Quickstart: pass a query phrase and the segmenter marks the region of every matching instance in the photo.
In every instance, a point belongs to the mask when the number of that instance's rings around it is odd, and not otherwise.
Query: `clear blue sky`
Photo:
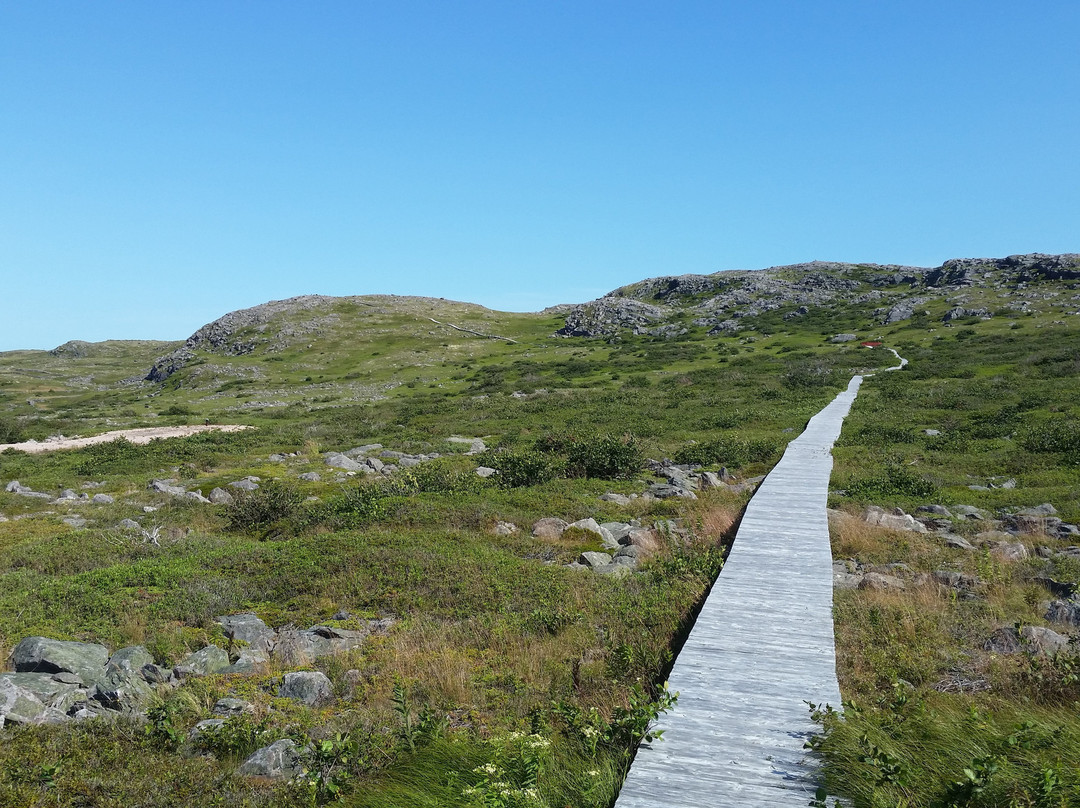
[[[24,2],[0,3],[0,349],[51,347],[69,339],[145,338],[180,339],[226,311],[297,294],[425,293],[516,311],[590,299],[625,283],[660,274],[702,273],[821,259],[936,265],[951,257],[1080,250],[1080,1],[1001,0],[714,0],[707,2],[320,1],[304,2]]]

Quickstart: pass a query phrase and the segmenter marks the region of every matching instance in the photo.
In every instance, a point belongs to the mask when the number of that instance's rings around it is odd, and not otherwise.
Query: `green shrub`
[[[1046,421],[1028,428],[1022,432],[1018,439],[1020,446],[1028,451],[1039,453],[1075,453],[1080,452],[1080,422],[1059,420],[1057,421]]]
[[[569,476],[608,479],[624,479],[632,476],[640,471],[644,464],[644,453],[634,436],[629,434],[622,436],[604,434],[593,437],[575,440],[567,447],[567,472]]]
[[[272,524],[299,515],[304,496],[291,485],[275,481],[267,481],[256,490],[236,493],[234,502],[226,506],[226,518],[230,529],[240,531],[250,531],[267,527]]]
[[[16,420],[9,416],[0,416],[0,443],[16,443],[22,441],[21,430]]]
[[[189,416],[195,414],[193,410],[188,407],[181,405],[172,405],[167,408],[159,412],[159,416]]]
[[[498,470],[499,474],[494,477],[498,485],[507,488],[537,485],[550,481],[558,477],[561,471],[559,464],[549,455],[534,449],[519,449],[515,450],[503,449],[501,450],[490,450],[480,455],[478,459],[481,464]]]
[[[773,441],[766,439],[748,439],[733,435],[727,435],[705,443],[691,444],[683,447],[674,454],[677,463],[705,465],[722,464],[734,467],[740,467],[754,462],[765,463],[772,461],[778,453],[778,447]]]
[[[903,496],[914,498],[926,498],[932,496],[936,489],[936,484],[916,473],[906,466],[894,461],[888,461],[877,471],[868,475],[851,479],[844,487],[850,497],[871,499],[881,497]]]

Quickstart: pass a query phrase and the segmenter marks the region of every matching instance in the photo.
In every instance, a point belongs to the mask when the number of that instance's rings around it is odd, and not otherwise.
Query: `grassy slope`
[[[397,499],[377,517],[348,524],[313,517],[250,532],[230,530],[221,510],[168,503],[145,492],[148,479],[167,475],[204,490],[248,474],[292,480],[304,470],[327,472],[317,453],[373,441],[408,451],[446,451],[451,434],[485,435],[489,444],[521,449],[547,433],[636,433],[649,456],[673,455],[688,445],[738,437],[781,447],[858,369],[891,364],[891,356],[824,342],[840,330],[883,336],[913,360],[912,370],[868,381],[837,451],[837,485],[874,476],[891,458],[937,485],[943,501],[989,506],[1053,502],[1068,520],[1078,520],[1075,470],[1062,455],[1017,451],[1012,435],[1045,420],[1076,418],[1074,379],[1061,380],[1076,338],[1053,323],[1056,313],[940,328],[939,315],[884,329],[866,322],[867,311],[827,310],[793,322],[774,311],[741,336],[707,337],[698,329],[674,343],[631,338],[621,343],[554,339],[557,317],[497,313],[458,304],[379,300],[380,309],[340,303],[326,332],[236,358],[209,354],[165,383],[95,390],[71,381],[50,397],[30,375],[7,372],[8,362],[51,370],[57,380],[87,375],[87,359],[5,355],[1,402],[27,437],[209,419],[251,423],[257,431],[163,442],[144,449],[91,449],[48,456],[0,455],[0,475],[46,491],[96,480],[118,503],[96,509],[87,530],[73,531],[46,515],[0,524],[0,646],[32,633],[147,645],[164,662],[215,638],[214,614],[252,608],[273,625],[322,623],[343,606],[364,617],[388,612],[402,619],[388,637],[371,641],[351,658],[323,663],[341,698],[335,711],[302,711],[273,697],[273,676],[229,681],[218,676],[186,684],[175,699],[180,729],[205,716],[214,699],[231,690],[255,701],[276,732],[350,733],[356,804],[462,804],[480,761],[522,760],[484,740],[532,728],[554,741],[540,783],[550,805],[605,805],[625,760],[616,737],[594,750],[582,745],[582,720],[550,712],[555,700],[611,718],[635,681],[650,687],[664,668],[667,650],[716,568],[715,548],[742,503],[718,495],[692,506],[661,503],[622,509],[597,500],[603,490],[641,491],[635,481],[565,480],[512,490],[466,486]],[[68,802],[90,785],[99,804],[174,804],[201,790],[228,804],[297,804],[297,796],[281,788],[258,789],[232,776],[229,758],[244,750],[239,741],[210,758],[176,757],[135,728],[90,726],[18,731],[3,746],[0,796],[23,804]],[[846,595],[837,600],[845,695],[874,703],[897,676],[929,688],[996,622],[1040,619],[1026,578],[1031,570],[998,564],[983,571],[993,585],[975,606],[930,596]],[[701,539],[688,548],[669,547],[642,573],[622,583],[545,565],[537,558],[568,559],[588,545],[493,535],[498,518],[526,526],[541,516],[658,519],[675,513],[698,525]],[[840,555],[924,567],[977,565],[982,557],[958,558],[933,544],[871,534],[838,538]],[[395,682],[460,729],[416,754],[401,740],[402,714],[391,698]],[[125,536],[111,526],[152,502],[165,539],[158,549]],[[151,351],[141,348],[109,359],[116,379],[145,372]],[[968,491],[971,479],[1015,475],[1019,486],[1008,494]],[[55,509],[0,492],[0,511],[13,517]],[[515,339],[519,344],[480,339],[430,323],[426,316]],[[1004,671],[1001,698],[1013,705],[1024,693],[1021,674]],[[342,498],[340,485],[324,481],[298,487],[328,503]],[[868,499],[883,505],[917,504],[885,483]],[[265,458],[281,450],[301,453],[284,467]],[[944,440],[934,444],[917,430],[942,428]],[[451,457],[446,466],[467,471],[472,460]],[[62,756],[69,762],[54,776],[44,769]],[[767,469],[765,458],[742,469],[746,475]],[[32,386],[39,399],[33,412],[24,404]],[[861,502],[840,498],[833,504],[856,509]]]

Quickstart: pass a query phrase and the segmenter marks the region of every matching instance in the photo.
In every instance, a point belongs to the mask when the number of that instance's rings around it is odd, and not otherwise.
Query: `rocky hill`
[[[706,275],[663,276],[621,287],[596,300],[573,307],[566,313],[566,324],[557,334],[567,337],[613,337],[627,330],[637,335],[669,337],[686,333],[691,327],[705,327],[712,333],[741,331],[749,319],[770,312],[783,312],[786,320],[806,316],[815,309],[844,307],[864,310],[873,321],[885,326],[906,320],[935,300],[951,303],[941,315],[943,322],[966,316],[988,317],[1004,303],[1021,312],[1053,301],[1061,292],[1044,288],[1044,282],[1080,279],[1080,254],[1049,255],[1033,254],[994,259],[952,259],[935,268],[890,265],[814,262],[757,270],[727,271]],[[973,300],[990,296],[996,299],[994,307],[973,304]],[[1080,309],[1074,297],[1066,308]]]

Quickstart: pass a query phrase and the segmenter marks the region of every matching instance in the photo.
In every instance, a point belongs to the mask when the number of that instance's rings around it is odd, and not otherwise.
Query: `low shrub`
[[[675,453],[676,463],[704,465],[722,464],[734,467],[740,467],[754,462],[765,463],[773,461],[778,453],[778,447],[773,441],[766,439],[748,439],[734,435],[726,435],[712,441],[684,446]]]
[[[226,517],[229,528],[238,531],[249,531],[261,529],[280,521],[299,515],[304,496],[292,486],[278,481],[267,481],[256,490],[236,493],[234,502],[226,506]]]
[[[915,498],[927,498],[933,495],[937,488],[933,482],[915,472],[909,467],[894,461],[885,463],[879,470],[864,476],[852,478],[844,487],[850,497],[870,499],[899,496]]]
[[[499,486],[509,488],[537,485],[556,479],[563,470],[557,460],[549,455],[534,449],[502,449],[489,451],[479,455],[478,460],[482,465],[496,469],[499,473],[494,478]]]

